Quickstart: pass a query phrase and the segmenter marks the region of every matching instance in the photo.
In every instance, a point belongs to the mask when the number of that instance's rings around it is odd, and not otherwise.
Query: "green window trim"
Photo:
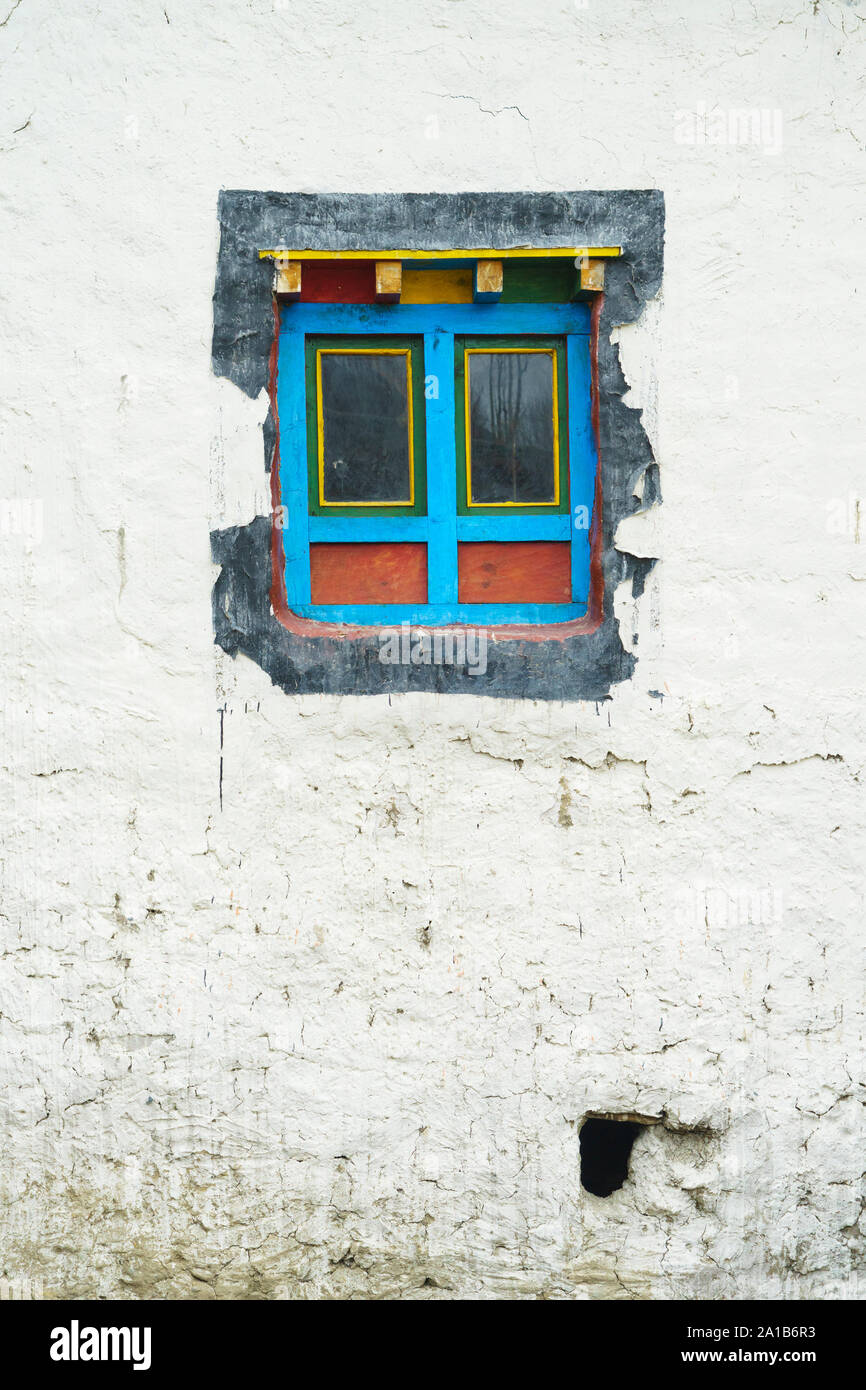
[[[457,513],[463,516],[482,516],[568,514],[570,510],[568,443],[568,407],[566,345],[562,337],[525,336],[455,336],[455,412],[457,475]],[[466,432],[466,354],[473,351],[498,350],[516,351],[521,350],[545,350],[554,352],[557,409],[556,416],[558,483],[559,502],[550,503],[468,503]]]
[[[424,350],[422,336],[375,335],[351,336],[317,335],[307,337],[305,345],[305,370],[309,514],[315,516],[370,517],[383,516],[424,516],[427,511]],[[399,351],[408,352],[411,372],[411,403],[412,423],[411,446],[414,500],[409,502],[344,503],[323,501],[320,497],[320,405],[317,364],[319,352],[356,352],[360,350],[392,353]]]

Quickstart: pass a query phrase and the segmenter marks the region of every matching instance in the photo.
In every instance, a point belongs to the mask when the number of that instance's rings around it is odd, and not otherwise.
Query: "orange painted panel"
[[[472,542],[458,544],[459,602],[464,603],[566,603],[571,601],[570,546],[569,542],[516,541],[512,542]]]
[[[311,603],[333,605],[348,604],[427,603],[427,546],[422,543],[369,543],[320,543],[310,545],[311,589]]]

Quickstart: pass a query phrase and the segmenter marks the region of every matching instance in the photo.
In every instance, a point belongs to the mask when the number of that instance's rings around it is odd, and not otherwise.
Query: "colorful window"
[[[591,418],[590,295],[583,292],[578,248],[542,253],[389,253],[387,260],[372,253],[269,253],[276,261],[280,321],[276,384],[279,431],[278,478],[287,605],[296,616],[333,626],[566,624],[586,614],[590,582],[590,542],[597,464]]]

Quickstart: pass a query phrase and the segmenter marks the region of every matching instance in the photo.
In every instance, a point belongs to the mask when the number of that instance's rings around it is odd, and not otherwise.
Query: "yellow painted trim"
[[[316,353],[317,419],[317,450],[319,505],[327,508],[352,507],[414,506],[415,498],[414,440],[414,426],[411,348],[401,349],[366,348],[337,348],[323,349],[319,348]],[[324,427],[321,364],[321,360],[324,355],[406,356],[407,379],[409,464],[410,468],[410,495],[408,499],[336,502],[325,500],[324,495]]]
[[[425,269],[411,266],[404,269],[401,303],[427,304],[442,303],[473,303],[472,269],[468,267],[454,267]]]
[[[276,258],[297,260],[414,260],[471,259],[547,258],[564,257],[618,257],[623,253],[620,246],[603,247],[558,247],[544,248],[528,247],[505,249],[480,248],[363,250],[312,250],[266,249],[258,251],[259,259]]]
[[[557,348],[492,348],[464,348],[464,406],[465,428],[466,486],[467,507],[523,508],[560,505],[560,459]],[[552,360],[552,390],[555,494],[553,501],[528,503],[511,501],[499,503],[472,502],[470,393],[470,365],[467,359],[472,355],[517,354],[548,355]]]

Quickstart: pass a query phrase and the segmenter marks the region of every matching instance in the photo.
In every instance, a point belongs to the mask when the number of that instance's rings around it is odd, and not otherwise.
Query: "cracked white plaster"
[[[862,871],[866,599],[860,529],[863,431],[860,188],[852,157],[862,139],[863,27],[851,7],[699,3],[674,9],[626,2],[598,21],[596,7],[464,3],[329,5],[311,26],[293,0],[158,8],[26,0],[1,21],[5,381],[0,416],[5,498],[42,503],[42,535],[0,534],[0,590],[4,618],[0,1011],[2,1276],[73,1298],[862,1298],[864,1252]],[[638,600],[624,584],[615,606],[636,674],[599,706],[423,696],[288,698],[244,657],[233,662],[213,647],[209,526],[241,524],[270,507],[261,430],[265,407],[210,375],[211,311],[219,189],[663,188],[667,201],[664,291],[635,324],[615,330],[631,404],[641,409],[660,469],[663,509],[624,522],[616,541],[640,557],[665,547]],[[578,1129],[587,1113],[647,1116],[624,1188],[602,1200],[580,1188]],[[782,149],[677,144],[674,115],[698,102],[783,112]],[[821,245],[821,286],[813,292],[805,249]]]

